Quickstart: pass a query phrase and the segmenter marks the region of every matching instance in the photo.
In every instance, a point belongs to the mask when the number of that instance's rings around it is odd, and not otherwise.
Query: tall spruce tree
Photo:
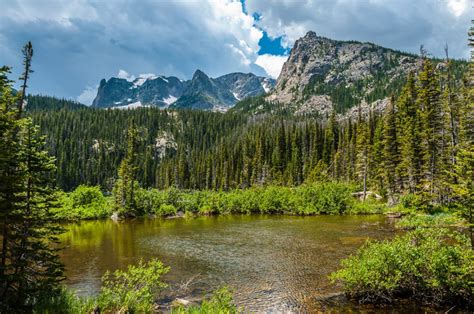
[[[128,216],[135,216],[137,213],[135,198],[135,193],[138,186],[137,176],[138,168],[138,131],[133,120],[127,131],[127,146],[125,156],[120,164],[118,171],[118,178],[114,186],[114,192],[115,208],[121,215]]]
[[[459,145],[456,150],[456,161],[453,174],[455,179],[451,187],[453,193],[452,198],[456,203],[460,205],[461,214],[469,221],[471,242],[471,245],[474,250],[474,89],[471,81],[466,77],[460,94],[460,98],[461,105],[460,110],[459,137]]]
[[[383,153],[384,161],[385,181],[387,184],[388,194],[389,198],[393,198],[396,193],[399,192],[399,188],[400,184],[398,179],[399,175],[397,170],[400,162],[399,147],[397,133],[397,121],[395,105],[395,99],[392,97],[386,109],[384,120],[384,149]]]
[[[7,78],[9,68],[0,69],[0,175],[0,226],[2,230],[2,239],[0,273],[0,303],[1,311],[31,311],[38,299],[46,295],[51,296],[58,291],[58,284],[62,277],[63,270],[57,254],[57,250],[52,248],[52,244],[58,241],[57,237],[62,230],[55,220],[52,210],[57,205],[57,199],[50,180],[55,169],[54,161],[43,148],[45,144],[45,138],[39,135],[38,129],[30,119],[23,118],[22,113],[27,83],[31,68],[32,46],[30,42],[23,48],[25,69],[22,79],[22,91],[14,97],[12,96],[11,83]]]
[[[416,193],[421,177],[421,164],[422,160],[421,156],[420,137],[422,128],[421,127],[420,111],[417,107],[417,97],[414,74],[410,73],[407,78],[406,84],[403,88],[400,95],[397,100],[398,132],[398,136],[400,148],[400,159],[399,172],[401,175],[403,189],[410,193]]]
[[[423,154],[423,163],[422,167],[423,171],[423,175],[421,183],[421,189],[427,201],[439,201],[440,183],[440,176],[442,172],[440,168],[441,160],[440,158],[442,149],[442,135],[443,121],[441,111],[439,81],[432,61],[424,57],[421,71],[418,77],[418,83],[417,100],[418,106],[421,111],[420,116],[422,122],[421,143]]]
[[[369,177],[369,163],[370,159],[369,152],[370,154],[369,139],[369,133],[368,122],[364,121],[361,115],[360,108],[359,109],[359,115],[357,127],[357,135],[356,150],[357,154],[356,171],[359,181],[362,185],[363,189],[363,200],[365,200],[367,195],[367,189]]]

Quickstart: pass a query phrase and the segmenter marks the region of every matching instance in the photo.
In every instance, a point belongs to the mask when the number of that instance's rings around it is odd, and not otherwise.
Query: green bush
[[[136,194],[136,205],[139,212],[146,213],[153,213],[159,209],[161,205],[166,203],[165,195],[161,191],[154,189],[137,189]]]
[[[72,193],[62,193],[59,198],[60,202],[60,206],[55,213],[57,218],[66,220],[87,219],[92,219],[103,218],[109,216],[111,212],[110,208],[111,208],[98,186],[90,186],[80,185]]]
[[[474,286],[474,254],[470,247],[468,239],[462,235],[445,229],[419,229],[402,236],[398,236],[391,241],[369,242],[358,250],[357,254],[341,261],[342,269],[331,275],[332,281],[341,281],[348,295],[364,302],[390,302],[399,297],[410,297],[434,304],[441,304],[448,303],[472,306],[474,298],[473,292]]]
[[[98,310],[102,313],[150,313],[155,312],[154,306],[157,294],[168,285],[162,282],[160,278],[170,270],[159,261],[155,259],[145,263],[141,261],[135,266],[129,265],[126,271],[118,270],[112,273],[106,272],[102,279],[102,287],[97,297],[80,298],[67,288],[61,287],[54,291],[45,291],[35,303],[32,313],[91,313]],[[232,295],[226,287],[214,291],[210,299],[204,299],[200,305],[187,307],[180,306],[172,308],[171,313],[183,314],[188,313],[216,313],[229,314],[242,312],[233,303]]]
[[[419,228],[434,228],[456,226],[462,226],[466,223],[460,218],[452,214],[441,213],[441,214],[432,215],[424,214],[409,215],[404,217],[397,222],[397,227],[408,230]]]
[[[214,213],[213,208],[211,206],[207,205],[203,205],[203,206],[199,208],[199,213],[203,215],[209,215]]]
[[[166,216],[175,215],[177,212],[177,210],[175,206],[171,204],[162,204],[159,208],[157,214],[161,215],[162,216]]]
[[[210,313],[229,314],[242,312],[233,304],[232,296],[228,289],[224,287],[214,292],[213,296],[209,300],[205,300],[198,306],[191,306],[187,307],[181,306],[173,308],[171,313],[176,314],[199,314]]]
[[[92,298],[82,298],[78,297],[70,290],[64,287],[60,287],[60,288],[54,291],[45,291],[40,297],[37,301],[33,309],[33,313],[91,313],[95,306]]]
[[[157,294],[168,285],[160,281],[161,277],[169,271],[169,267],[166,267],[159,261],[155,259],[145,263],[141,261],[135,266],[129,264],[127,271],[117,270],[114,273],[106,272],[102,278],[102,286],[99,295],[95,297],[85,298],[78,297],[71,291],[65,288],[61,288],[56,291],[47,292],[36,302],[33,313],[90,313],[97,310],[103,313],[152,313]]]
[[[344,214],[349,207],[352,200],[350,192],[350,188],[347,184],[333,183],[322,183],[324,184],[317,185],[315,193],[319,196],[316,201],[316,206],[319,210],[320,213],[327,214]]]
[[[174,214],[178,211],[207,215],[214,214],[293,214],[304,215],[327,214],[335,215],[349,213],[355,214],[366,213],[377,213],[382,211],[383,205],[375,200],[363,202],[358,202],[352,198],[351,193],[354,187],[345,183],[331,182],[319,183],[307,184],[296,187],[270,186],[264,187],[253,187],[246,189],[238,189],[227,191],[192,191],[180,190],[173,188],[165,190],[147,189],[137,189],[135,195],[137,211],[144,214],[151,213],[164,216]]]
[[[96,301],[101,311],[106,312],[135,312],[144,313],[152,312],[156,294],[168,285],[160,281],[161,277],[169,271],[169,267],[166,267],[159,261],[155,259],[145,263],[141,261],[135,266],[129,265],[127,271],[117,270],[114,273],[106,272],[102,279],[102,287]]]
[[[353,202],[351,207],[348,209],[347,213],[352,214],[380,214],[384,212],[387,208],[386,204],[374,199],[368,199],[363,202],[359,201],[355,201]]]

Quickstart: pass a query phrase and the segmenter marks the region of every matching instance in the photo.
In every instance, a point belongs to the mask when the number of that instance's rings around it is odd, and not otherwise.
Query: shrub
[[[424,207],[424,202],[420,195],[413,194],[407,194],[400,197],[400,204],[406,209],[410,209],[414,210],[419,209]]]
[[[344,214],[347,209],[349,208],[351,200],[350,190],[348,185],[343,184],[339,183],[324,183],[316,186],[316,192],[314,192],[318,195],[317,202],[317,207],[321,213],[330,214]]]
[[[158,190],[154,189],[137,189],[136,194],[136,201],[137,211],[144,213],[152,213],[158,210],[161,205],[166,203],[165,197],[164,193]]]
[[[187,307],[180,306],[172,309],[172,313],[177,314],[191,314],[212,313],[229,314],[242,312],[233,304],[232,296],[228,289],[224,287],[214,292],[213,296],[208,300],[204,300],[201,305],[197,306],[193,306]]]
[[[135,207],[132,213],[139,214],[153,213],[162,216],[175,214],[177,211],[197,213],[208,215],[212,214],[249,213],[272,214],[280,213],[306,215],[324,214],[365,213],[371,213],[380,212],[382,207],[379,202],[373,200],[369,202],[360,203],[353,200],[350,193],[353,186],[344,183],[331,182],[327,183],[319,183],[307,184],[292,188],[280,186],[253,187],[246,189],[237,189],[225,192],[221,191],[182,191],[175,188],[164,190],[135,188]],[[82,186],[70,195],[64,194],[62,198],[63,207],[60,212],[63,216],[76,219],[105,217],[110,213],[107,204],[98,187],[86,187]],[[130,214],[130,210],[125,208],[124,215]]]
[[[108,312],[152,312],[156,294],[168,285],[160,281],[161,277],[169,271],[169,267],[166,267],[159,261],[155,259],[145,263],[141,260],[137,266],[129,265],[127,271],[117,270],[114,273],[106,272],[102,279],[102,287],[97,298],[97,303],[101,311]]]
[[[90,313],[98,311],[104,313],[149,313],[153,312],[154,302],[158,292],[168,286],[160,281],[161,277],[169,271],[169,267],[165,267],[161,262],[155,259],[145,263],[141,261],[135,266],[129,264],[127,271],[117,270],[114,273],[106,272],[102,278],[102,286],[98,297],[82,298],[78,297],[71,291],[63,287],[55,291],[48,291],[43,294],[36,303],[33,309],[33,313]]]
[[[265,214],[286,212],[290,211],[289,205],[289,201],[288,197],[291,190],[289,188],[285,187],[270,186],[262,190],[260,197],[261,201],[260,202],[260,211]]]
[[[214,213],[214,212],[211,206],[207,205],[203,205],[203,206],[199,208],[199,212],[204,215],[209,215]]]
[[[406,216],[399,220],[396,224],[398,228],[409,230],[419,228],[434,228],[456,226],[462,226],[466,223],[462,219],[452,214],[443,214],[429,215],[425,214],[411,215]]]
[[[110,207],[98,186],[90,186],[80,185],[72,192],[68,194],[64,193],[60,196],[60,206],[56,211],[56,216],[60,219],[70,220],[81,219],[91,219],[107,217],[110,213]]]
[[[346,211],[346,213],[355,214],[379,214],[383,213],[387,206],[386,204],[374,199],[368,199],[362,202],[358,201],[356,201],[352,202],[352,206]]]
[[[419,229],[402,236],[398,236],[391,241],[369,242],[360,249],[357,254],[341,261],[342,269],[331,275],[332,281],[341,281],[347,294],[364,302],[392,301],[398,297],[410,297],[434,304],[452,303],[472,306],[474,298],[473,264],[474,254],[469,245],[467,238],[458,233],[452,232],[446,229]]]
[[[45,291],[40,297],[37,301],[33,309],[33,313],[90,313],[94,308],[94,301],[90,298],[80,298],[76,296],[73,292],[64,287],[61,287],[54,291]]]
[[[166,216],[175,215],[177,212],[177,210],[175,206],[171,204],[163,204],[159,207],[157,215],[158,214],[162,216]]]

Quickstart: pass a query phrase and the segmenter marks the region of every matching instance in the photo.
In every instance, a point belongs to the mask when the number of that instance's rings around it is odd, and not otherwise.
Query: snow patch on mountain
[[[148,80],[152,80],[158,78],[155,74],[151,73],[147,73],[145,74],[140,74],[138,78],[137,79],[133,81],[133,88],[136,88],[141,86]]]
[[[174,96],[170,95],[166,98],[163,98],[163,102],[167,104],[168,106],[174,103],[178,98]]]
[[[142,107],[151,107],[148,105],[143,105],[140,101],[136,101],[138,102],[131,103],[127,105],[121,106],[115,106],[110,108],[113,109],[122,109],[120,110],[127,109],[134,109]]]
[[[233,96],[238,100],[242,100],[241,99],[238,94],[238,93],[233,92]]]
[[[264,88],[265,93],[267,93],[271,91],[272,87],[272,85],[270,85],[268,80],[266,79],[261,83],[263,90]]]

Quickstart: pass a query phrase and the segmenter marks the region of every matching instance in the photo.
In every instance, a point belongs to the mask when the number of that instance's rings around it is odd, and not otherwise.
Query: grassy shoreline
[[[348,184],[331,182],[291,187],[278,186],[256,187],[226,191],[198,190],[184,190],[172,189],[162,190],[137,188],[135,195],[133,208],[114,208],[113,197],[104,196],[98,187],[80,186],[72,192],[68,193],[61,192],[60,205],[55,212],[57,219],[68,221],[104,218],[109,217],[115,212],[121,217],[133,217],[150,215],[166,217],[171,216],[193,216],[222,214],[278,214],[301,215],[319,215],[366,214],[380,214],[386,210],[386,205],[381,201],[373,199],[368,199],[364,202],[359,201],[351,194],[356,190],[354,186]]]

